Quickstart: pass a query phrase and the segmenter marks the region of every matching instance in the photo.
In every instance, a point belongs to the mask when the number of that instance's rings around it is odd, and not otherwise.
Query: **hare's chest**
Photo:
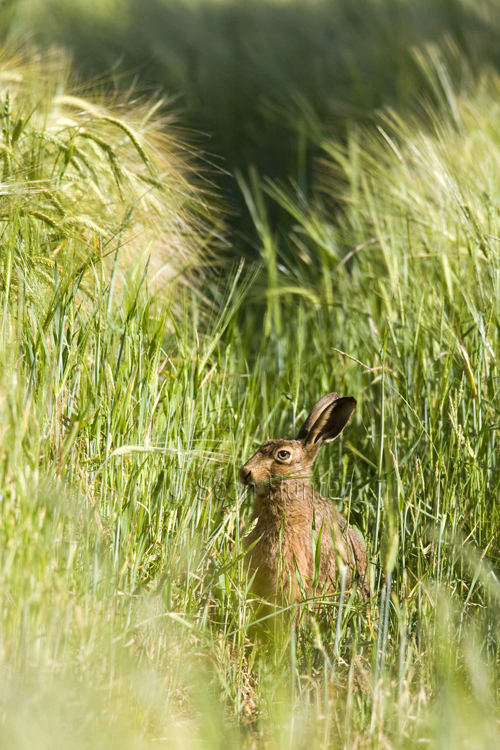
[[[308,575],[312,562],[312,541],[313,519],[312,515],[307,508],[297,508],[290,504],[286,509],[279,524],[271,525],[264,518],[261,527],[262,535],[260,539],[262,558],[266,560],[268,565],[275,570],[280,567],[295,575],[297,568],[302,575]]]

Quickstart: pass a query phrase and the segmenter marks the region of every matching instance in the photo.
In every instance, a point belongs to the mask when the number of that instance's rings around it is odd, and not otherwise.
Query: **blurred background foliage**
[[[459,52],[446,61],[452,81],[459,84],[463,60],[476,72],[485,64],[496,70],[500,64],[498,41],[500,8],[495,0],[333,0],[73,0],[9,0],[2,6],[3,36],[20,39],[29,34],[36,42],[61,44],[72,52],[78,69],[98,79],[106,89],[134,87],[134,93],[159,88],[178,98],[184,126],[199,132],[198,142],[202,149],[216,157],[217,164],[230,174],[220,181],[236,215],[235,227],[249,233],[251,224],[233,177],[235,170],[254,165],[260,174],[273,178],[285,175],[298,183],[304,193],[309,189],[318,140],[325,128],[331,136],[343,138],[349,121],[370,122],[379,107],[397,105],[399,110],[415,105],[422,93],[433,97],[415,52],[430,44],[446,42]],[[285,217],[272,208],[272,219]]]

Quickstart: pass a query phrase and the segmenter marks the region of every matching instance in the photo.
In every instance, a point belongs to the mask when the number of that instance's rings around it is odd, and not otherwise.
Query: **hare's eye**
[[[282,460],[285,460],[289,458],[290,456],[290,452],[286,450],[281,450],[277,453],[277,457]]]

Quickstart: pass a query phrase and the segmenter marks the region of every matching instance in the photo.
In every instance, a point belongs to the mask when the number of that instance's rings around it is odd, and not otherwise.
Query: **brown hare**
[[[322,397],[313,408],[295,439],[279,439],[266,441],[239,471],[240,482],[254,487],[255,499],[252,518],[258,522],[243,543],[248,550],[246,557],[250,574],[254,574],[253,593],[273,603],[282,604],[284,594],[292,601],[300,598],[300,585],[308,598],[323,593],[332,593],[338,589],[336,574],[338,560],[342,561],[346,567],[346,586],[352,586],[356,581],[359,590],[366,596],[370,593],[365,545],[359,535],[334,508],[330,500],[313,491],[309,483],[312,467],[322,445],[335,439],[345,428],[356,408],[356,400],[351,397],[339,398],[338,394],[332,393]],[[320,540],[319,581],[313,591],[316,550],[313,543],[313,526],[316,540]]]

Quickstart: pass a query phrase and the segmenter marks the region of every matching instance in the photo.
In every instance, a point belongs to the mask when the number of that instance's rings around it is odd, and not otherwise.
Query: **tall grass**
[[[379,630],[372,657],[373,711],[370,729],[387,727],[383,678],[378,693],[377,680],[385,670],[399,669],[399,700],[405,692],[405,667],[412,632],[417,653],[429,635],[423,674],[430,665],[428,658],[447,659],[461,639],[481,640],[481,657],[454,656],[446,667],[435,665],[437,682],[427,684],[424,693],[439,691],[441,669],[456,690],[473,664],[489,664],[490,676],[479,704],[494,706],[498,701],[498,647],[499,543],[497,442],[498,270],[498,78],[489,73],[459,94],[454,92],[439,51],[431,46],[420,59],[441,106],[418,116],[401,118],[392,110],[381,116],[376,129],[353,127],[346,147],[326,139],[316,199],[306,202],[303,195],[279,183],[265,182],[262,189],[288,212],[297,225],[286,241],[270,240],[265,221],[265,202],[255,181],[244,190],[262,239],[262,259],[267,269],[267,317],[274,322],[274,351],[266,340],[265,357],[274,355],[283,378],[292,367],[298,380],[322,383],[316,392],[323,392],[333,380],[341,391],[359,394],[363,428],[356,438],[346,437],[343,478],[350,476],[352,489],[345,507],[368,537],[378,565],[373,575],[380,594]],[[282,319],[299,328],[306,319],[303,344],[287,345],[287,327],[278,328]],[[399,644],[399,667],[394,650],[389,657],[383,651],[390,643]],[[470,735],[463,746],[475,745]],[[470,707],[471,695],[462,699]]]
[[[17,284],[0,287],[3,316],[0,331],[0,651],[2,661],[0,735],[5,746],[140,747],[279,747],[412,748],[417,744],[457,748],[496,748],[499,736],[498,472],[496,462],[498,323],[497,225],[498,93],[496,80],[482,82],[472,94],[455,95],[442,72],[434,81],[444,101],[432,128],[417,121],[379,121],[382,131],[354,129],[346,148],[326,140],[321,190],[314,202],[270,182],[264,187],[293,217],[296,227],[288,239],[273,234],[265,215],[266,203],[256,178],[244,189],[262,238],[261,277],[239,266],[227,282],[154,295],[133,266],[113,288],[100,255],[86,259],[94,281],[83,290],[85,275],[62,273],[54,262],[47,265],[44,294],[33,295],[26,280],[30,264],[17,262]],[[369,549],[374,597],[366,604],[342,592],[296,619],[289,612],[276,613],[282,627],[271,626],[254,607],[240,555],[252,500],[236,485],[237,468],[264,438],[290,433],[317,397],[333,388],[358,399],[358,413],[347,431],[320,459],[314,481],[364,534]],[[5,225],[1,259],[5,279],[18,241],[17,224]],[[44,241],[43,223],[32,222],[32,245]],[[435,56],[429,72],[441,70]]]

